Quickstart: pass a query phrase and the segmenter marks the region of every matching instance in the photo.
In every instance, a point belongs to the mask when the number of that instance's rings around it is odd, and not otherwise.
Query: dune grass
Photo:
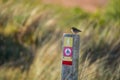
[[[119,65],[120,59],[119,60],[120,55],[120,35],[119,37],[120,29],[120,13],[119,15],[120,9],[116,9],[120,6],[119,0],[112,0],[108,5],[105,10],[101,10],[96,12],[97,13],[88,13],[78,8],[65,8],[61,6],[43,4],[38,0],[34,1],[24,0],[19,1],[11,0],[2,0],[4,1],[0,1],[0,45],[1,43],[0,54],[1,59],[0,66],[0,80],[60,80],[61,74],[61,44],[62,34],[65,32],[70,32],[70,28],[71,26],[75,26],[83,31],[80,34],[81,38],[81,42],[79,68],[79,80],[119,80],[120,78],[120,63]]]

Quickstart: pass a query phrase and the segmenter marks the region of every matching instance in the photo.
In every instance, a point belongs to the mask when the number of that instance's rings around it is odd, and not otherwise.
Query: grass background
[[[51,5],[45,4],[38,0],[32,1],[34,0],[1,0],[0,3],[0,80],[56,80],[60,80],[61,74],[61,44],[62,34],[65,32],[70,32],[70,28],[71,26],[75,26],[83,31],[80,33],[81,39],[81,43],[79,67],[79,79],[82,80],[119,80],[120,78],[120,64],[119,66],[120,58],[120,22],[120,1],[118,0],[110,0],[109,2],[104,9],[102,9],[98,10],[94,13],[85,12],[85,11],[77,7],[71,8],[66,8],[62,6]]]

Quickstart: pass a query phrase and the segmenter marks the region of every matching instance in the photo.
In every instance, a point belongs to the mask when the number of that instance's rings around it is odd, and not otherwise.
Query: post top
[[[64,33],[63,36],[67,37],[78,36],[79,36],[79,34],[75,34],[69,33]]]

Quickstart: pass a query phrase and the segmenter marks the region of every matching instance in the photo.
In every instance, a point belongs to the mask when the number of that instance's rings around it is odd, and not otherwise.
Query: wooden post
[[[61,79],[64,80],[78,80],[78,67],[79,57],[80,43],[80,36],[77,34],[69,34],[65,33],[63,36],[63,47],[62,62],[62,75]]]

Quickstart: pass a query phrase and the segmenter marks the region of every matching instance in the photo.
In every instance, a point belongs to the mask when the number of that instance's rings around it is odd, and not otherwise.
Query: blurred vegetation
[[[61,44],[62,34],[65,32],[70,32],[70,27],[75,26],[83,31],[80,33],[81,37],[80,61],[79,66],[79,79],[82,80],[120,80],[120,63],[119,65],[120,59],[120,23],[120,1],[118,0],[110,0],[108,4],[104,10],[99,10],[94,13],[88,13],[81,9],[76,7],[74,8],[67,8],[60,6],[44,4],[39,0],[1,0],[0,3],[0,80],[49,80],[60,80],[61,70]]]
[[[114,20],[118,20],[119,22],[120,18],[120,9],[119,11],[120,4],[119,6],[120,1],[118,0],[110,0],[110,3],[109,1],[107,9],[106,14],[109,20],[110,19],[112,18]]]

